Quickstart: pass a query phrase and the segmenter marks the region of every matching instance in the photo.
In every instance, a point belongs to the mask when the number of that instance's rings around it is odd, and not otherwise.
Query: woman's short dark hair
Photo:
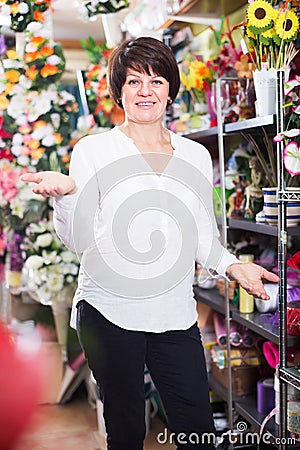
[[[180,76],[177,62],[170,48],[162,42],[155,38],[149,37],[140,37],[135,39],[129,39],[116,48],[110,56],[108,67],[108,80],[109,90],[114,102],[122,107],[120,102],[122,89],[125,83],[127,74],[127,69],[130,68],[150,75],[150,68],[155,74],[164,78],[169,82],[169,96],[173,102],[178,93],[180,84]]]

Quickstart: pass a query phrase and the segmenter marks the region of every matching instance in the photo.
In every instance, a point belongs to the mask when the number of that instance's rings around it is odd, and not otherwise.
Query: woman
[[[67,247],[82,254],[79,279],[72,310],[71,325],[77,328],[80,341],[99,387],[104,406],[108,450],[142,450],[145,435],[144,404],[144,368],[146,364],[162,399],[168,418],[169,426],[178,449],[214,449],[214,426],[209,402],[207,377],[200,334],[196,323],[197,317],[192,285],[195,259],[214,273],[237,280],[249,293],[264,299],[268,299],[261,280],[278,281],[277,276],[254,264],[239,264],[238,260],[220,245],[212,208],[212,165],[209,153],[202,145],[176,135],[163,127],[162,122],[166,106],[172,103],[178,92],[180,82],[177,63],[170,49],[156,38],[142,37],[122,43],[110,57],[108,76],[112,98],[125,111],[125,120],[122,125],[102,134],[85,137],[75,146],[72,156],[69,176],[51,172],[24,175],[21,180],[38,183],[33,191],[42,195],[55,197],[54,216],[56,231]]]

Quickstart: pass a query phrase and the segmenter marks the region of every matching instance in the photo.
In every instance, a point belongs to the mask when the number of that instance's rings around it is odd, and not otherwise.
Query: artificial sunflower
[[[275,29],[276,33],[274,37],[274,40],[278,46],[282,39],[286,42],[290,42],[296,39],[299,28],[299,20],[296,14],[293,10],[289,9],[289,10],[285,11],[278,15],[278,17],[275,23]]]
[[[264,30],[266,30],[272,27],[274,22],[274,10],[272,6],[268,1],[264,0],[254,0],[249,6],[247,10],[248,28],[255,34],[257,34]]]
[[[262,32],[261,35],[261,43],[265,45],[270,45],[272,42],[276,34],[275,29],[275,27],[273,27],[267,30]]]

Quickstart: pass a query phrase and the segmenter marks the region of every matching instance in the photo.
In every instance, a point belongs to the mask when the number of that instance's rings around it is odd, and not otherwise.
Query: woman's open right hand
[[[62,174],[63,173],[52,171],[41,171],[43,172],[31,173],[26,173],[21,176],[20,180],[24,182],[32,182],[37,184],[32,190],[34,193],[39,194],[46,198],[51,196],[57,198],[64,195],[70,195],[76,193],[77,189],[75,182],[70,176]]]

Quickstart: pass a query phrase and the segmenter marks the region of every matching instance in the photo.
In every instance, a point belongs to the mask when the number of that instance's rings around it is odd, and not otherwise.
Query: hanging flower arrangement
[[[36,300],[44,304],[51,304],[54,302],[63,302],[67,299],[71,299],[76,288],[76,279],[78,274],[79,264],[78,258],[76,254],[66,249],[55,233],[52,221],[42,220],[35,224],[31,224],[26,228],[24,240],[22,246],[25,262],[23,272],[29,294]]]
[[[62,75],[65,69],[65,59],[62,50],[61,45],[54,42],[42,36],[32,36],[26,44],[24,57],[25,67],[25,75],[32,83],[32,88],[38,88],[58,81]]]
[[[0,0],[1,12],[5,17],[10,17],[11,23],[10,27],[13,31],[17,32],[21,32],[25,31],[27,27],[30,23],[34,21],[39,22],[44,22],[44,13],[50,8],[51,4],[51,0]]]
[[[296,9],[290,1],[280,1],[276,0],[271,3],[267,0],[248,0],[249,4],[246,14],[245,31],[245,42],[251,55],[256,68],[260,70],[263,67],[273,68],[277,69],[282,68],[288,68],[298,51],[295,47],[295,43],[300,27],[298,14]]]
[[[33,66],[24,66],[15,51],[10,50],[6,54],[7,58],[3,60],[4,71],[0,80],[0,114],[1,118],[0,147],[6,158],[18,165],[24,167],[30,167],[37,170],[60,170],[67,173],[69,160],[71,124],[70,114],[77,112],[78,107],[74,96],[63,90],[59,90],[55,84],[46,82],[48,72],[44,72],[41,66],[34,80],[32,76]],[[34,89],[40,84],[35,81],[43,78],[44,73],[44,89]],[[52,52],[52,47],[44,44],[44,52],[48,54]],[[49,75],[49,77],[61,76],[62,70],[55,74]],[[36,61],[30,56],[31,62]],[[48,42],[42,38],[44,42]]]
[[[116,13],[117,12],[128,7],[129,5],[129,0],[110,0],[106,1],[100,0],[77,0],[76,6],[81,17],[85,22],[96,16],[100,14]]]

